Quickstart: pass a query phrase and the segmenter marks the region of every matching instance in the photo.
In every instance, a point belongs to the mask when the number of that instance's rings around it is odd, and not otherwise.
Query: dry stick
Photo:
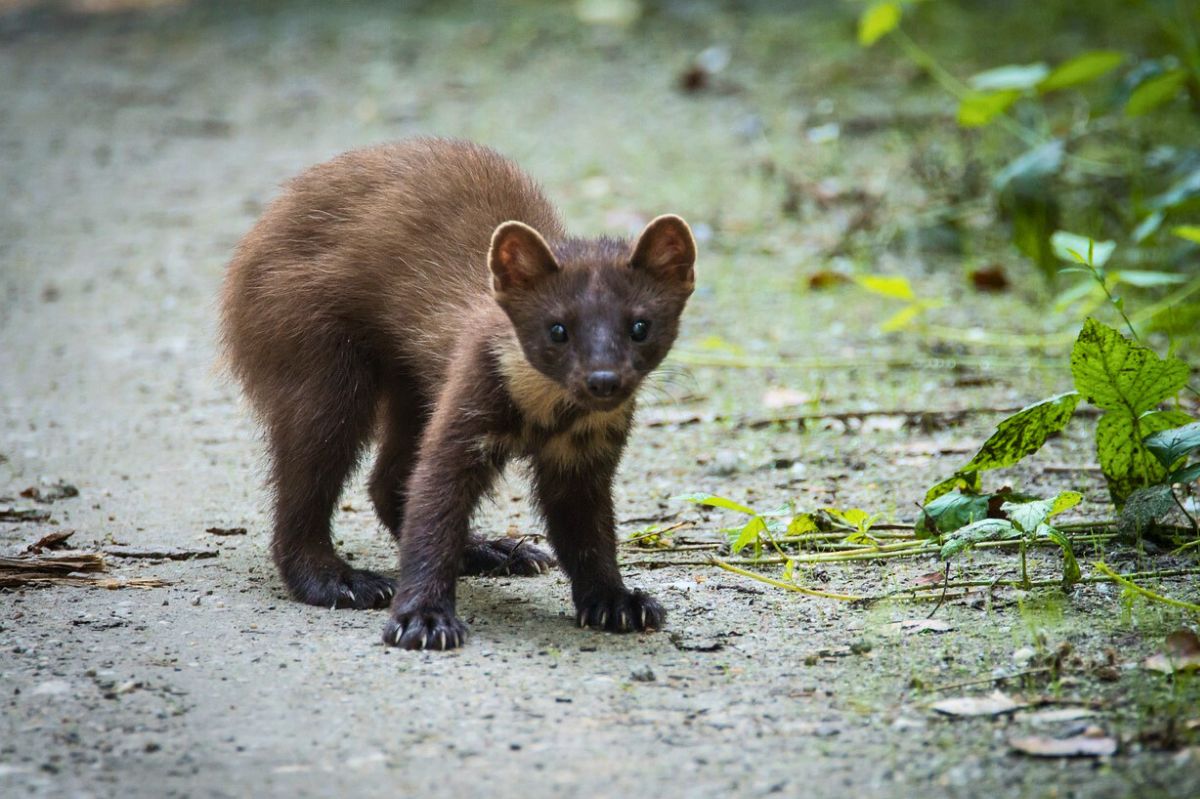
[[[1028,669],[1001,676],[988,677],[947,684],[930,688],[929,692],[940,692],[983,684],[990,684],[1020,677],[1044,673],[1053,671],[1052,667],[1047,666]]]
[[[713,557],[709,563],[725,570],[751,579],[791,591],[818,597],[846,601],[859,601],[865,598],[860,596],[832,593],[808,588],[767,577],[738,567],[720,559]]]

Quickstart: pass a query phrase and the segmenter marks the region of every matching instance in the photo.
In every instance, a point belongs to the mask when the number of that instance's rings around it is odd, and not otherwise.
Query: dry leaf
[[[1116,753],[1118,746],[1116,739],[1105,736],[1095,737],[1084,735],[1060,739],[1037,736],[1031,736],[1011,739],[1009,742],[1011,747],[1018,752],[1035,757],[1057,758],[1062,757],[1095,757],[1110,756]]]
[[[1154,655],[1146,659],[1143,663],[1144,668],[1167,674],[1184,671],[1192,671],[1200,669],[1200,638],[1191,629],[1181,628],[1167,636],[1163,652]]]
[[[805,393],[788,388],[769,388],[762,397],[762,405],[768,409],[778,409],[803,405],[811,400],[811,396]]]
[[[972,270],[969,275],[972,284],[976,290],[987,292],[998,292],[1006,290],[1009,286],[1009,281],[1002,266],[998,263],[990,266]]]
[[[917,577],[914,581],[914,585],[920,586],[925,585],[934,585],[941,584],[945,579],[946,575],[944,570],[933,571]]]
[[[51,550],[65,548],[68,539],[74,534],[74,530],[68,530],[49,533],[30,545],[25,549],[23,554],[39,554],[46,550]]]
[[[808,285],[811,290],[821,290],[831,288],[835,286],[852,282],[849,276],[841,272],[830,270],[820,270],[809,275],[808,280]]]
[[[1095,716],[1095,712],[1086,708],[1056,708],[1028,714],[1022,717],[1022,719],[1036,725],[1047,725],[1072,721],[1077,721]]]
[[[951,716],[960,717],[995,716],[1015,711],[1024,706],[1019,704],[1000,691],[995,691],[991,694],[983,697],[958,697],[941,700],[932,704],[931,708],[940,713]]]
[[[948,622],[941,619],[911,619],[891,623],[885,626],[888,630],[898,633],[920,633],[924,632],[941,633],[953,630],[954,626]]]

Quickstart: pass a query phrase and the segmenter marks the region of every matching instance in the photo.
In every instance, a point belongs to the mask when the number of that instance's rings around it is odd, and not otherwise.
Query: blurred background
[[[345,149],[413,134],[465,137],[497,147],[539,178],[576,231],[630,233],[661,211],[678,212],[693,222],[703,251],[701,295],[680,353],[695,366],[771,356],[834,359],[811,379],[837,379],[866,355],[882,363],[914,355],[991,357],[986,367],[1026,370],[1066,347],[1088,312],[1118,320],[1094,275],[1058,273],[1071,259],[1050,242],[1057,230],[1115,244],[1103,278],[1128,301],[1135,323],[1190,348],[1198,314],[1196,201],[1200,194],[1198,13],[1186,2],[740,2],[581,0],[577,2],[185,2],[181,0],[1,0],[0,5],[2,251],[7,313],[21,300],[71,299],[78,285],[107,298],[147,291],[173,315],[179,302],[200,310],[233,245],[287,176]],[[912,381],[873,374],[873,393]],[[861,280],[872,275],[901,276],[905,283]]]

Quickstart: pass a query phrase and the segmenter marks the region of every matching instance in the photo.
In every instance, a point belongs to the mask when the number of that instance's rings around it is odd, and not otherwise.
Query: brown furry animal
[[[534,490],[557,560],[570,577],[578,624],[618,631],[660,628],[665,612],[651,597],[625,588],[617,569],[611,484],[630,427],[637,386],[667,355],[694,282],[695,245],[687,224],[674,215],[655,218],[636,241],[569,238],[551,204],[515,165],[489,149],[456,140],[416,139],[347,153],[296,177],[237,248],[223,289],[223,336],[230,363],[267,430],[275,508],[273,554],[288,589],[300,601],[332,607],[393,607],[383,638],[409,649],[457,647],[467,631],[455,614],[455,584],[459,574],[540,574],[555,562],[546,552],[511,539],[486,540],[468,533],[471,514],[509,458],[530,460]],[[344,484],[373,435],[381,442],[368,487],[379,518],[400,542],[400,582],[345,564],[331,543],[330,518]]]

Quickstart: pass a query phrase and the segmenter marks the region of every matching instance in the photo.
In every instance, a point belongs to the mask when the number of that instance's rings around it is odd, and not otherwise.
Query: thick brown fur
[[[416,139],[347,153],[296,177],[239,245],[223,286],[221,331],[230,365],[266,428],[274,503],[273,557],[290,592],[300,601],[334,607],[393,607],[384,640],[408,648],[451,648],[464,642],[467,628],[455,617],[455,581],[463,573],[539,574],[555,561],[532,545],[504,539],[490,541],[468,534],[471,514],[509,458],[528,458],[549,541],[570,579],[579,623],[616,631],[661,628],[665,613],[649,596],[626,590],[617,571],[611,484],[630,427],[637,387],[668,352],[694,281],[695,245],[683,220],[660,216],[634,241],[571,238],[537,186],[513,164],[489,149],[456,140]],[[346,481],[371,439],[380,441],[368,488],[379,517],[400,543],[399,587],[387,577],[348,566],[333,550],[329,520]]]

